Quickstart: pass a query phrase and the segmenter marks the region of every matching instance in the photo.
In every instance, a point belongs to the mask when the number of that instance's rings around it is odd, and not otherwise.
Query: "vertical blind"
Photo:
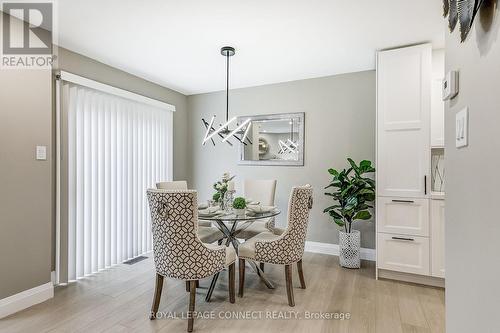
[[[145,190],[161,180],[170,180],[172,176],[172,112],[152,106],[64,81],[62,92],[65,98],[67,111],[68,155],[68,280],[74,280],[152,250],[151,225]]]

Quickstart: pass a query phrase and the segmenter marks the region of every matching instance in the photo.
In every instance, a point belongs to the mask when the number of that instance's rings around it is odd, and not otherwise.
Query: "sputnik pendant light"
[[[229,58],[235,54],[235,49],[230,46],[221,47],[221,53],[226,59],[226,121],[224,124],[220,124],[218,129],[214,129],[214,123],[216,116],[214,115],[208,123],[203,117],[202,122],[206,129],[206,133],[202,143],[204,146],[207,141],[211,141],[215,147],[215,143],[214,137],[219,136],[222,140],[222,142],[227,142],[230,146],[234,146],[229,139],[234,138],[245,145],[248,144],[244,141],[248,141],[251,145],[252,142],[248,139],[248,135],[251,124],[250,119],[245,120],[241,125],[236,122],[236,117],[229,118]],[[230,127],[233,122],[237,125],[234,129],[230,129]]]

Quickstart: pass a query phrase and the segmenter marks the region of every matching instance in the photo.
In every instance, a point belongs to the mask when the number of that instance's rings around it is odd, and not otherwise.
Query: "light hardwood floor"
[[[338,264],[338,257],[325,255],[306,253],[304,257],[304,271],[307,289],[301,289],[295,266],[293,274],[295,301],[296,305],[293,309],[287,305],[287,299],[283,266],[266,265],[266,274],[276,283],[276,289],[268,290],[251,269],[247,269],[244,298],[236,297],[236,304],[229,304],[227,288],[227,272],[222,273],[210,303],[206,303],[204,299],[210,280],[201,280],[201,286],[197,291],[196,310],[209,315],[214,315],[217,319],[196,319],[194,323],[194,332],[367,332],[391,333],[396,332],[445,332],[444,293],[442,289],[426,287],[386,280],[374,280],[374,262],[363,261],[361,270],[341,269]],[[155,276],[152,259],[148,259],[131,266],[120,265],[66,286],[55,288],[55,298],[0,320],[0,332],[186,332],[187,319],[158,319],[152,322],[148,319],[153,293]],[[187,311],[189,294],[185,290],[184,282],[166,278],[159,310],[180,316]],[[350,314],[350,320],[304,319],[306,311],[328,313],[341,312]],[[254,316],[262,315],[262,319],[218,319],[232,312],[240,313],[254,310]],[[302,319],[265,319],[274,311],[292,312]]]

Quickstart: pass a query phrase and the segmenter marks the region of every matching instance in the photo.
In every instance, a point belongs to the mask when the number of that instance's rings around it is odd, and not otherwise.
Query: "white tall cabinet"
[[[431,44],[413,46],[379,52],[377,58],[377,151],[376,166],[377,194],[376,203],[377,237],[377,276],[427,283],[424,277],[429,277],[429,284],[440,285],[432,279],[444,277],[444,262],[442,224],[434,221],[444,215],[444,209],[431,215],[431,210],[435,210],[432,199],[431,144],[444,144],[442,138],[435,138],[444,132],[444,123],[437,124],[433,119],[441,119],[442,113],[436,94],[440,93],[440,87],[437,83],[435,72],[439,72],[440,59],[434,60]]]

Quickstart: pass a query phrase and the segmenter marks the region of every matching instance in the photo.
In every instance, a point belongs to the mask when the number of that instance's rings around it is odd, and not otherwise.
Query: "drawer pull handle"
[[[414,203],[414,201],[412,200],[401,200],[393,199],[392,202],[401,203]]]
[[[427,195],[427,175],[425,175],[424,178],[424,195]]]
[[[412,238],[394,237],[392,237],[393,240],[397,240],[408,241],[414,241],[414,239]]]

